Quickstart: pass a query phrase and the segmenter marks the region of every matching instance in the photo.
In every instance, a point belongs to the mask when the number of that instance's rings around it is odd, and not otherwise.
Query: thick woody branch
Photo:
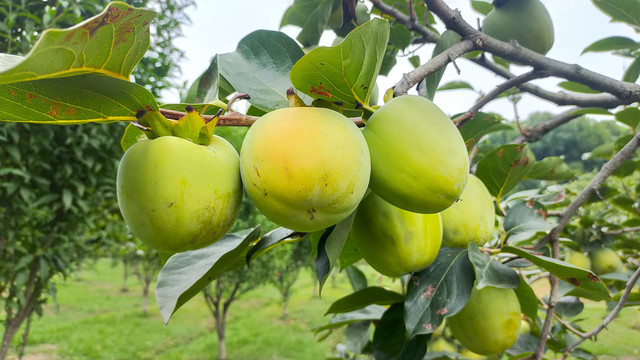
[[[599,325],[591,331],[584,334],[578,341],[574,343],[566,349],[562,356],[561,360],[563,360],[577,347],[583,342],[587,339],[597,335],[601,331],[617,316],[626,303],[630,294],[632,289],[640,277],[640,268],[638,268],[631,277],[626,284],[625,289],[618,303],[614,308],[607,316],[600,325]]]
[[[480,50],[484,50],[509,60],[534,67],[536,69],[543,69],[549,71],[551,75],[560,77],[586,85],[595,90],[605,92],[613,95],[627,103],[632,103],[640,100],[640,85],[616,80],[586,69],[578,65],[567,64],[544,56],[523,47],[514,42],[506,43],[486,35],[469,25],[462,17],[459,11],[455,11],[448,7],[443,0],[425,0],[428,8],[444,22],[447,28],[458,32],[463,38],[472,39]]]
[[[640,133],[638,133],[617,153],[605,164],[578,196],[566,207],[558,221],[557,225],[538,243],[538,247],[542,246],[552,239],[557,240],[569,221],[577,212],[591,194],[598,190],[604,183],[608,177],[612,175],[615,170],[625,162],[640,145]]]
[[[534,79],[542,78],[548,76],[546,72],[533,70],[533,71],[511,78],[499,85],[494,89],[483,97],[466,112],[453,120],[453,121],[459,128],[463,126],[466,121],[471,118],[483,107],[506,91],[520,84],[525,83]]]
[[[401,23],[410,30],[414,31],[422,35],[420,42],[428,42],[433,43],[437,42],[439,35],[434,31],[416,21],[417,19],[411,17],[405,14],[401,11],[385,3],[381,0],[370,0],[374,7],[378,9],[382,14],[390,16]]]
[[[561,125],[565,124],[571,120],[581,116],[582,114],[576,112],[583,108],[575,107],[561,113],[534,127],[526,130],[524,132],[521,136],[511,142],[515,144],[521,144],[525,142],[532,143],[540,140],[547,133]]]
[[[462,40],[412,71],[403,75],[402,79],[394,86],[394,96],[399,96],[405,94],[409,89],[428,76],[436,72],[459,57],[475,49],[476,45],[471,40]]]

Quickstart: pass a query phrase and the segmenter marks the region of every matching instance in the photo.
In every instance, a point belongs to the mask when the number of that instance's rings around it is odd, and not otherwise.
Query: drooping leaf
[[[166,263],[158,276],[158,282],[156,286],[156,298],[165,323],[167,324],[171,316],[182,306],[230,267],[237,263],[239,258],[250,243],[258,238],[260,231],[260,225],[253,228],[234,233],[228,233],[221,239],[209,246],[201,249],[179,253],[172,256]]]
[[[474,281],[474,270],[468,258],[468,249],[442,247],[434,262],[424,270],[413,274],[409,281],[405,302],[405,321],[407,336],[410,338],[416,335],[433,333],[440,325],[445,317],[453,315],[462,309],[468,300]]]
[[[534,264],[548,271],[560,279],[566,281],[582,291],[582,297],[586,297],[592,300],[606,300],[610,299],[610,295],[606,287],[595,274],[588,270],[582,269],[564,261],[545,256],[533,254],[524,250],[510,246],[503,246],[502,252],[514,254],[526,259],[530,261]]]
[[[366,277],[364,273],[355,265],[351,265],[345,269],[351,285],[354,291],[358,291],[363,289],[368,286]]]
[[[295,25],[302,28],[301,32],[297,35],[297,40],[305,47],[313,46],[318,44],[328,22],[332,11],[334,0],[295,0],[293,4],[285,12],[281,21],[280,27],[287,25]]]
[[[427,350],[427,341],[431,335],[418,335],[412,338],[407,339],[405,335],[405,326],[403,317],[404,313],[404,305],[401,303],[395,303],[385,312],[376,327],[373,338],[373,353],[376,360],[422,360]]]
[[[354,241],[350,232],[347,239],[338,259],[340,269],[344,269],[349,267],[354,264],[361,259],[362,259],[362,255],[359,250]]]
[[[501,122],[501,119],[494,115],[481,112],[478,112],[460,128],[460,132],[465,142],[466,147],[470,152],[483,136],[496,131],[507,130],[513,129],[512,127]],[[458,117],[457,115],[452,118]]]
[[[599,93],[601,92],[594,90],[587,86],[583,84],[575,82],[569,81],[563,81],[558,84],[560,87],[573,92],[584,93],[592,94]]]
[[[508,235],[509,243],[515,245],[519,245],[532,237],[537,233],[541,232],[545,232],[551,229],[554,225],[546,221],[546,208],[540,202],[530,199],[518,199],[509,203],[509,207],[504,222],[503,226]]]
[[[286,92],[292,86],[289,76],[292,66],[305,54],[296,42],[285,34],[277,31],[257,30],[244,37],[239,43],[235,52],[219,55],[218,69],[220,74],[229,81],[235,90],[249,94],[252,105],[266,112],[280,108],[288,107]]]
[[[540,160],[536,161],[527,175],[527,178],[543,180],[570,180],[575,176],[575,172],[564,162],[561,157],[554,156],[550,156]]]
[[[438,55],[452,46],[459,42],[461,38],[459,34],[451,30],[445,30],[438,40],[432,54],[432,58]],[[437,89],[446,69],[446,65],[434,73],[428,76],[424,79],[425,89],[427,98],[433,101]]]
[[[622,81],[633,83],[637,81],[640,76],[640,57],[636,57],[636,58],[628,67],[625,71],[622,78]]]
[[[491,194],[496,198],[496,202],[500,205],[500,199],[516,186],[521,180],[525,179],[531,168],[535,162],[535,157],[527,145],[508,144],[496,148],[479,161],[475,175],[482,180]]]
[[[319,283],[319,292],[321,293],[323,285],[338,261],[338,258],[343,248],[349,233],[355,214],[355,210],[351,215],[337,224],[325,230],[318,242],[316,264],[316,273]]]
[[[496,256],[490,256],[487,254],[480,251],[476,243],[470,241],[468,248],[469,253],[468,256],[475,270],[476,286],[479,290],[486,286],[490,286],[502,288],[515,288],[519,286],[520,282],[520,278],[516,271],[501,263]]]
[[[592,0],[593,4],[605,13],[611,17],[613,21],[623,22],[633,27],[636,31],[640,31],[640,3],[636,0]]]
[[[370,343],[370,333],[371,321],[359,321],[347,325],[345,331],[345,344],[349,350],[355,354],[360,354]]]
[[[467,82],[463,81],[450,81],[438,87],[437,91],[454,90],[467,89],[471,90],[475,90],[473,86]]]
[[[372,286],[356,291],[333,302],[325,314],[336,313],[343,313],[361,309],[371,304],[384,305],[390,305],[404,300],[404,295],[376,286]]]
[[[184,100],[185,103],[206,103],[212,101],[218,100],[219,88],[219,82],[220,80],[218,68],[219,56],[215,55],[211,61],[209,66],[196,80],[190,87]]]
[[[627,37],[619,36],[612,36],[596,41],[588,46],[583,50],[581,54],[584,54],[588,52],[601,52],[626,49],[634,50],[640,47],[639,43]]]
[[[95,74],[84,74],[64,78],[46,79],[0,84],[0,121],[63,124],[79,124],[91,122],[136,121],[136,113],[141,110],[158,110],[158,106],[152,94],[142,86],[121,79]]]
[[[640,122],[640,110],[636,107],[629,107],[619,111],[615,115],[615,119],[620,122],[628,126],[632,129],[637,129]]]
[[[64,77],[86,73],[95,72],[125,80],[128,80],[133,69],[147,51],[150,42],[149,27],[150,22],[156,15],[154,11],[134,8],[122,2],[112,2],[102,13],[68,29],[50,29],[45,31],[22,62],[0,74],[0,84],[39,79]]]
[[[577,297],[573,296],[564,296],[557,299],[555,313],[564,318],[572,317],[577,315],[581,313],[584,308],[584,304]]]
[[[299,60],[291,70],[290,78],[295,88],[315,99],[320,99],[332,102],[338,102],[348,109],[356,109],[362,104],[367,105],[375,84],[376,78],[380,70],[389,37],[389,24],[386,20],[374,19],[358,27],[349,34],[343,42],[333,47],[320,47],[311,51]]]
[[[283,227],[280,227],[273,230],[266,234],[247,252],[246,259],[248,266],[254,258],[259,256],[275,246],[286,241],[297,232]]]
[[[328,324],[319,327],[315,329],[316,333],[325,330],[339,327],[355,322],[359,321],[374,320],[379,320],[387,309],[383,306],[377,305],[370,305],[362,309],[346,313],[337,314],[331,318]]]
[[[521,308],[521,312],[531,320],[535,320],[537,315],[538,305],[538,299],[535,293],[529,284],[525,281],[521,281],[518,287],[514,289],[517,296]]]

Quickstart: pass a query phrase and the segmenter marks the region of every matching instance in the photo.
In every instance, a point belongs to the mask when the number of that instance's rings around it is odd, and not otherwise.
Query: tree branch
[[[410,72],[403,75],[401,80],[394,86],[394,96],[399,96],[404,94],[411,88],[429,75],[434,73],[459,57],[475,49],[476,45],[470,40],[462,40],[431,59]]]
[[[521,46],[515,42],[506,43],[486,35],[469,25],[462,17],[459,12],[449,8],[443,0],[424,0],[430,11],[435,14],[445,23],[446,27],[459,33],[463,38],[472,39],[477,48],[499,56],[503,58],[540,69],[547,70],[553,75],[586,85],[595,90],[609,93],[629,104],[640,100],[640,85],[619,81],[586,69],[578,65],[567,64],[544,56]]]
[[[602,235],[609,236],[615,236],[630,232],[633,232],[640,231],[640,226],[637,227],[625,228],[619,230],[615,230],[602,233],[604,234]]]
[[[561,360],[563,360],[578,346],[587,339],[592,337],[596,335],[606,327],[619,313],[626,303],[630,294],[632,289],[640,277],[640,266],[634,273],[628,281],[626,285],[625,289],[618,303],[614,308],[607,316],[600,325],[599,325],[591,331],[584,334],[579,340],[568,347],[563,354]]]
[[[566,123],[573,119],[581,116],[581,114],[576,112],[583,108],[577,107],[572,108],[554,116],[542,123],[532,128],[525,130],[521,136],[511,142],[515,144],[521,144],[525,142],[529,143],[539,141],[544,135],[557,127]]]
[[[436,43],[440,36],[434,31],[416,21],[416,19],[409,16],[389,5],[388,5],[381,0],[370,0],[374,7],[378,9],[383,14],[389,15],[401,23],[410,30],[418,33],[422,35],[422,39],[418,40],[421,42],[427,42]]]
[[[480,99],[466,112],[453,120],[453,121],[459,128],[463,126],[466,121],[471,118],[483,107],[506,91],[520,84],[539,78],[547,77],[549,75],[544,71],[531,70],[533,71],[511,78],[499,85]]]

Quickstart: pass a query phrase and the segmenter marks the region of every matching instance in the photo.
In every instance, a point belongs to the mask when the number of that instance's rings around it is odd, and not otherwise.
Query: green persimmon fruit
[[[278,225],[302,232],[314,232],[333,225],[348,217],[355,210],[367,191],[370,174],[370,156],[364,137],[356,125],[340,113],[323,108],[295,107],[276,110],[265,114],[251,126],[244,139],[240,154],[241,174],[246,192],[257,208],[266,216]]]
[[[623,265],[621,260],[617,253],[613,250],[608,248],[601,248],[594,251],[590,253],[591,264],[593,272],[597,275],[603,275],[603,274],[619,272],[623,271]]]
[[[587,270],[591,269],[591,261],[589,257],[581,252],[575,251],[569,251],[565,257],[565,261],[573,265]]]
[[[422,214],[410,212],[393,206],[372,192],[370,192],[359,205],[351,230],[353,239],[359,251],[368,264],[383,275],[395,277],[426,268],[434,261],[440,248],[442,237],[442,228],[440,214]]]
[[[137,142],[126,151],[120,162],[117,175],[117,196],[120,209],[124,219],[133,233],[145,243],[159,251],[172,253],[201,248],[209,245],[220,239],[232,225],[238,212],[242,197],[242,186],[239,173],[239,157],[233,146],[221,137],[213,136],[211,143],[206,147],[175,136],[163,136],[156,139]]]
[[[539,0],[508,0],[501,5],[494,8],[485,18],[482,25],[482,31],[486,34],[497,39],[507,42],[511,40],[515,40],[523,47],[544,55],[550,50],[554,42],[554,31],[551,18],[547,10]]]
[[[495,220],[493,200],[489,192],[484,184],[480,179],[473,175],[469,175],[469,179],[460,199],[448,208],[441,212],[443,224],[443,246],[452,247],[461,247],[466,248],[470,242],[474,242],[481,247],[490,237],[494,229],[494,222]]]
[[[469,158],[465,144],[455,125],[435,104],[423,97],[412,95],[404,95],[390,100],[373,114],[367,122],[363,132],[371,154],[371,190],[389,203],[405,210],[420,213],[437,213],[449,207],[460,197],[468,178]]]
[[[519,328],[521,321],[521,312],[518,299],[513,289],[507,289],[487,286],[481,289],[473,288],[469,300],[463,309],[454,315],[448,318],[448,325],[454,337],[472,352],[482,355],[490,355],[502,352],[509,348],[516,342],[519,332]]]

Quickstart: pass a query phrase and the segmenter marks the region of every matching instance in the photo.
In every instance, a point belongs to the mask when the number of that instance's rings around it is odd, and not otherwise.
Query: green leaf
[[[530,239],[534,235],[539,232],[545,232],[552,228],[552,224],[546,221],[546,209],[542,204],[534,200],[517,199],[509,203],[503,226],[509,237],[510,244],[519,244],[526,240]]]
[[[640,75],[640,57],[636,57],[636,58],[628,67],[623,75],[622,81],[633,83],[635,83],[638,79]]]
[[[258,238],[260,231],[260,226],[234,233],[228,233],[221,239],[209,246],[201,249],[179,253],[169,258],[158,276],[158,282],[156,286],[156,298],[165,324],[167,324],[171,316],[183,305],[229,268],[236,264],[238,259],[251,242]]]
[[[316,270],[316,274],[319,281],[319,293],[321,293],[323,285],[336,264],[348,236],[355,214],[355,210],[351,215],[337,224],[325,230],[318,243],[316,263],[315,261]]]
[[[582,108],[584,109],[577,110],[572,113],[575,114],[584,114],[603,115],[614,115],[609,110],[601,108]]]
[[[363,289],[367,287],[367,281],[366,277],[362,271],[357,267],[357,266],[353,265],[346,268],[345,270],[354,291],[358,291]]]
[[[422,360],[427,350],[427,340],[432,336],[428,335],[419,335],[409,339],[405,338],[405,326],[403,317],[404,313],[402,303],[396,303],[389,308],[383,315],[375,329],[373,337],[373,349],[374,359],[379,360]]]
[[[373,304],[382,305],[390,305],[404,300],[404,295],[375,286],[364,288],[337,300],[331,304],[325,315],[332,313],[342,313],[349,312],[360,309]]]
[[[320,331],[340,327],[352,323],[359,321],[374,320],[379,320],[383,315],[386,310],[385,306],[375,305],[371,305],[362,309],[346,313],[337,314],[330,319],[329,324],[324,325],[315,329],[316,333]]]
[[[153,11],[134,8],[122,2],[113,2],[100,14],[69,29],[50,29],[45,31],[22,62],[0,74],[0,84],[39,79],[64,77],[91,72],[96,72],[128,81],[133,69],[147,51],[150,42],[149,29],[150,22],[157,15]]]
[[[143,140],[148,139],[144,131],[137,127],[132,124],[128,124],[122,137],[120,144],[123,151],[125,151],[137,142]]]
[[[398,23],[390,28],[389,42],[394,46],[400,50],[403,50],[410,46],[412,38],[410,30],[408,30],[406,26],[402,24]]]
[[[248,266],[254,258],[259,256],[277,245],[286,241],[294,234],[297,232],[283,227],[279,227],[271,231],[263,236],[247,253],[246,258],[246,262]]]
[[[563,161],[561,157],[551,156],[535,162],[527,176],[528,179],[551,180],[570,180],[575,176],[575,172],[569,168],[567,164]]]
[[[636,107],[629,107],[619,111],[615,115],[615,119],[620,122],[628,126],[633,130],[637,129],[640,124],[640,110]]]
[[[491,3],[485,1],[477,0],[471,0],[471,3],[472,9],[481,14],[486,16],[490,12],[492,11],[494,7]]]
[[[467,82],[463,81],[451,81],[449,82],[444,84],[440,86],[436,91],[455,90],[464,89],[475,90],[472,85]]]
[[[508,144],[496,148],[479,161],[475,175],[482,180],[487,187],[489,191],[495,198],[499,207],[500,199],[516,186],[520,181],[524,180],[535,162],[535,157],[527,145]]]
[[[577,315],[581,313],[584,308],[584,304],[576,297],[572,296],[564,296],[557,299],[557,305],[556,303],[555,313],[564,318],[572,317]]]
[[[132,121],[136,119],[136,113],[141,110],[158,110],[158,106],[152,94],[142,86],[121,79],[95,74],[85,74],[62,78],[34,80],[0,85],[0,121],[63,124],[78,124],[92,122]]]
[[[475,270],[476,286],[479,290],[486,286],[490,286],[502,288],[517,288],[521,281],[519,276],[516,271],[501,263],[496,256],[490,256],[480,251],[476,243],[470,241],[468,248],[469,252],[468,256]]]
[[[558,84],[560,87],[573,92],[584,93],[591,93],[589,94],[601,93],[601,92],[594,90],[587,86],[583,84],[575,82],[569,81],[563,81]]]
[[[409,280],[405,302],[405,321],[407,336],[410,338],[417,335],[431,333],[437,329],[446,317],[453,315],[462,309],[468,300],[474,281],[474,271],[467,255],[468,249],[442,247],[435,261],[424,270],[413,274]]]
[[[296,89],[316,99],[326,100],[332,102],[341,102],[346,109],[355,109],[363,105],[367,105],[375,84],[376,79],[380,70],[389,37],[389,23],[382,19],[374,19],[356,28],[347,36],[343,42],[334,47],[320,47],[313,50],[299,60],[293,67],[290,74],[291,80]]]
[[[634,50],[640,47],[640,44],[633,40],[627,37],[617,36],[612,36],[597,41],[591,44],[584,49],[581,54],[589,52],[601,52],[626,49]]]
[[[286,94],[287,90],[292,87],[289,77],[293,64],[303,57],[304,53],[297,43],[285,34],[280,32],[263,30],[259,30],[249,34],[240,41],[235,52],[219,55],[219,71],[222,76],[229,81],[236,91],[248,93],[251,97],[251,104],[261,110],[267,112],[275,109],[288,107],[289,103]]]
[[[420,56],[418,55],[414,55],[408,58],[408,59],[411,65],[415,68],[419,67],[420,65]]]
[[[215,55],[211,61],[209,67],[196,80],[189,89],[184,101],[186,103],[205,103],[218,100],[219,89],[219,83],[220,81],[218,68],[219,56]]]
[[[484,136],[490,133],[503,130],[510,130],[514,129],[510,126],[502,123],[500,118],[494,115],[481,112],[478,112],[461,127],[460,132],[464,140],[468,151],[471,151],[480,140]],[[457,114],[454,118],[458,116]]]
[[[447,30],[442,33],[435,46],[432,54],[432,58],[438,55],[460,41],[461,37],[455,31]],[[427,98],[433,101],[436,91],[447,67],[446,65],[434,73],[428,76],[424,79],[425,89]]]
[[[326,27],[332,11],[334,0],[295,0],[293,4],[285,12],[281,21],[280,27],[287,25],[295,25],[303,28],[296,39],[305,47],[313,46],[317,45]]]
[[[340,269],[344,269],[349,267],[354,264],[361,259],[362,259],[362,255],[356,245],[350,232],[338,259]]]
[[[537,297],[535,293],[529,284],[525,281],[521,281],[518,287],[514,289],[518,299],[521,309],[522,314],[535,321],[537,315],[538,305],[538,301]]]
[[[540,255],[535,255],[529,252],[510,246],[503,246],[502,252],[514,254],[530,261],[534,264],[548,271],[560,279],[569,283],[578,288],[582,291],[582,296],[594,300],[607,300],[611,297],[606,287],[595,274],[588,270],[583,269],[566,262],[553,258]]]
[[[622,22],[626,23],[631,26],[637,31],[640,31],[640,2],[637,0],[592,0],[595,6],[611,17],[613,21]]]

